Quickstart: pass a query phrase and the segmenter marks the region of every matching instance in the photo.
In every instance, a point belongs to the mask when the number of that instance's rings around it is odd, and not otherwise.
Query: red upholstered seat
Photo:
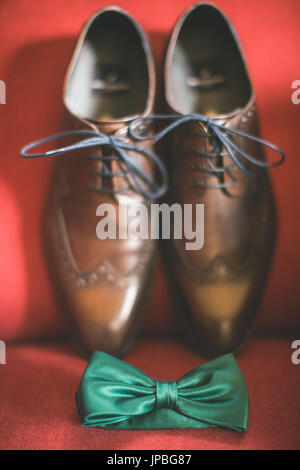
[[[65,69],[78,33],[84,21],[99,8],[115,3],[131,12],[150,34],[158,64],[160,64],[168,34],[176,18],[193,0],[116,0],[71,0],[11,0],[0,4],[0,79],[6,83],[6,104],[0,104],[0,339],[8,343],[7,365],[0,365],[0,448],[107,449],[262,449],[300,448],[300,404],[299,400],[300,366],[291,364],[291,341],[300,338],[300,252],[299,247],[300,233],[299,136],[300,106],[291,102],[292,82],[300,78],[299,27],[300,1],[292,0],[284,3],[280,0],[215,1],[229,16],[238,31],[247,54],[250,70],[257,93],[263,137],[286,150],[287,160],[284,166],[271,172],[279,214],[278,244],[269,282],[255,329],[269,335],[250,338],[238,361],[248,384],[251,402],[248,431],[246,436],[223,430],[111,431],[82,428],[76,413],[74,394],[86,363],[67,343],[46,343],[47,338],[59,339],[65,335],[54,291],[49,280],[41,236],[41,221],[53,162],[49,160],[24,161],[19,156],[20,148],[30,141],[58,132],[61,128],[62,86]],[[171,294],[164,274],[161,269],[157,275],[143,331],[149,336],[164,335],[164,340],[141,340],[126,359],[154,377],[165,379],[175,379],[204,360],[172,338],[175,322]],[[161,94],[161,74],[158,74],[159,89]],[[158,99],[158,110],[162,111],[162,107]]]

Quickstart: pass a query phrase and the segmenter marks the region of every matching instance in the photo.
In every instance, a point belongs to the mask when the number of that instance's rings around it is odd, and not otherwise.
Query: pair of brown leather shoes
[[[153,150],[153,143],[170,131],[170,158],[168,164],[171,177],[169,203],[204,204],[204,247],[199,250],[186,250],[186,238],[179,240],[174,238],[168,244],[168,262],[171,274],[182,304],[181,315],[193,345],[207,354],[216,355],[236,350],[244,339],[259,304],[267,277],[275,236],[275,210],[267,169],[279,163],[267,164],[261,148],[262,141],[247,134],[259,135],[254,94],[239,42],[229,22],[219,10],[210,4],[201,3],[187,10],[175,25],[166,53],[164,73],[166,101],[171,122],[166,130],[155,134],[153,112],[155,96],[155,66],[149,42],[144,32],[131,16],[117,7],[106,8],[92,17],[83,28],[66,75],[64,90],[64,104],[76,130],[58,136],[72,141],[60,149],[32,155],[28,152],[38,143],[27,146],[22,152],[23,157],[62,155],[57,158],[46,212],[45,233],[51,270],[74,333],[86,351],[100,349],[121,357],[128,350],[140,324],[153,273],[156,247],[156,241],[150,239],[111,238],[99,240],[96,233],[100,205],[109,204],[116,212],[116,230],[128,228],[118,224],[121,199],[125,196],[127,206],[143,203],[147,208],[167,191],[166,170]],[[47,138],[37,144],[49,142]]]

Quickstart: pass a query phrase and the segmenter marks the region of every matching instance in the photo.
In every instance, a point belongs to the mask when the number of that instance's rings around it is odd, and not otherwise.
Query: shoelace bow
[[[89,174],[107,179],[115,177],[125,177],[130,175],[132,179],[133,185],[132,189],[141,194],[148,199],[155,199],[161,197],[167,191],[168,183],[167,171],[164,165],[158,156],[153,152],[146,148],[136,145],[127,142],[126,137],[110,135],[91,130],[74,130],[57,134],[34,142],[24,147],[21,151],[22,157],[27,158],[54,157],[74,151],[92,148],[97,148],[110,147],[115,153],[115,155],[99,155],[89,154],[88,158],[102,162],[102,171],[89,170]],[[137,152],[156,164],[161,175],[161,183],[160,185],[132,160],[127,153],[131,151]],[[63,139],[71,136],[84,136],[82,140],[70,145],[45,152],[32,154],[28,152],[36,147],[56,140]],[[123,193],[127,192],[128,188],[116,190],[106,187],[89,187],[90,190],[108,193],[108,194]],[[119,161],[120,165],[125,170],[118,172],[112,172],[108,162]],[[142,185],[142,181],[148,185],[149,191]]]
[[[108,135],[92,130],[77,130],[61,133],[30,143],[21,150],[22,157],[27,158],[54,157],[70,152],[83,149],[109,147],[114,151],[115,155],[87,155],[90,159],[102,161],[102,171],[90,170],[90,174],[104,178],[123,177],[131,176],[131,188],[149,199],[157,199],[166,193],[168,185],[167,171],[163,163],[157,155],[148,148],[151,147],[175,129],[184,124],[192,122],[201,123],[207,127],[207,133],[195,132],[199,136],[209,138],[214,150],[210,152],[203,152],[195,148],[194,152],[201,157],[208,159],[209,168],[194,167],[196,171],[205,172],[212,176],[217,176],[219,180],[218,185],[210,185],[195,182],[196,186],[208,188],[225,188],[236,184],[234,177],[229,173],[236,166],[251,178],[251,174],[244,165],[243,160],[263,168],[272,168],[282,164],[285,159],[285,154],[280,148],[262,139],[228,127],[200,114],[190,114],[185,116],[171,115],[153,115],[137,118],[128,125],[128,136],[135,140],[136,144],[128,143],[127,138],[122,136]],[[229,137],[238,136],[263,145],[278,153],[280,157],[276,162],[269,162],[256,158],[244,151]],[[136,152],[153,162],[159,170],[161,182],[159,184],[131,159],[127,152]],[[27,153],[32,149],[49,142],[65,138],[72,136],[84,136],[82,140],[73,144],[42,153]],[[172,121],[164,129],[149,137],[139,133],[141,126],[147,127],[146,123],[150,123],[156,120]],[[230,156],[233,162],[230,166],[217,166],[213,163],[212,158]],[[91,187],[88,189],[114,194],[127,192],[129,188],[116,190],[105,187],[99,188]],[[119,161],[120,165],[124,170],[116,173],[111,171],[107,163],[115,160]],[[222,182],[221,178],[227,171],[232,181],[228,183]],[[144,147],[139,146],[138,142],[151,141]],[[149,189],[147,191],[142,183],[146,183]]]
[[[219,123],[212,118],[207,117],[200,114],[189,114],[184,116],[172,115],[157,115],[141,117],[134,121],[129,126],[129,134],[137,141],[144,141],[146,138],[135,133],[134,130],[137,122],[144,123],[150,120],[157,120],[172,121],[163,130],[152,136],[152,140],[151,145],[153,145],[175,129],[182,125],[193,122],[205,124],[208,132],[193,132],[198,136],[210,139],[210,142],[213,148],[212,152],[205,152],[198,149],[193,150],[199,157],[208,159],[209,168],[203,168],[197,165],[193,168],[195,171],[204,172],[211,176],[217,177],[220,181],[215,185],[204,184],[194,181],[194,185],[200,188],[207,188],[216,189],[232,187],[236,185],[237,181],[230,172],[237,167],[245,173],[250,178],[254,177],[248,170],[243,163],[243,159],[254,165],[267,169],[281,165],[285,159],[285,154],[279,147],[271,143],[260,138],[241,131],[236,130]],[[246,152],[235,143],[230,137],[238,136],[265,146],[279,154],[279,159],[273,162],[269,162],[255,157]],[[234,165],[224,166],[225,165],[217,166],[211,161],[217,157],[225,157],[230,156]],[[232,181],[226,183],[222,182],[223,173],[227,173]],[[222,149],[225,148],[225,153]]]

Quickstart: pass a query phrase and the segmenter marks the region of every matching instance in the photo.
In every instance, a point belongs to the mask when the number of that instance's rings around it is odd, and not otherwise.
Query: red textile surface
[[[112,3],[106,0],[43,0],[11,0],[0,4],[0,79],[5,81],[7,86],[7,105],[0,104],[0,245],[1,249],[0,262],[0,337],[7,340],[59,335],[62,331],[59,312],[48,276],[41,240],[41,216],[48,187],[52,161],[24,161],[19,156],[20,148],[28,142],[60,131],[62,85],[65,69],[82,24],[93,12]],[[291,83],[299,78],[300,62],[298,47],[300,40],[299,18],[300,4],[298,0],[249,0],[245,2],[233,0],[216,0],[216,4],[225,10],[235,25],[246,51],[253,79],[257,92],[264,137],[280,146],[286,151],[288,159],[284,166],[272,171],[280,217],[279,240],[271,277],[259,318],[258,327],[275,331],[294,330],[299,324],[300,292],[299,288],[300,266],[300,252],[298,242],[300,236],[299,211],[299,125],[300,107],[291,103]],[[179,14],[193,2],[189,0],[118,1],[114,3],[130,11],[150,35],[158,62],[161,62],[163,49],[170,30]],[[162,273],[158,276],[144,329],[151,332],[169,332],[174,324],[166,279]]]
[[[145,431],[114,431],[95,428],[86,429],[81,426],[73,398],[86,362],[78,357],[68,345],[40,345],[12,346],[8,349],[6,365],[0,366],[0,449],[103,449],[107,450],[146,449],[188,449],[300,449],[299,425],[300,419],[299,399],[300,377],[297,367],[291,363],[291,355],[290,342],[283,340],[263,340],[257,339],[252,341],[237,359],[248,386],[250,398],[250,409],[247,434],[241,434],[220,429]],[[126,360],[155,378],[167,380],[176,380],[189,370],[204,362],[202,358],[191,352],[176,342],[168,341],[144,341],[137,344]]]

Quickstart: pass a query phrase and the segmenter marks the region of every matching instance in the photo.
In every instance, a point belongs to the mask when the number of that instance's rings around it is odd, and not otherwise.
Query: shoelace
[[[252,175],[243,164],[243,159],[257,166],[264,168],[272,168],[282,164],[285,159],[285,154],[280,148],[258,137],[228,127],[200,114],[190,114],[185,116],[175,115],[153,115],[141,117],[134,120],[128,125],[128,134],[137,144],[126,143],[126,137],[114,136],[91,130],[75,130],[62,133],[36,141],[24,147],[21,151],[21,155],[26,158],[55,157],[72,151],[97,147],[109,147],[114,150],[116,155],[96,155],[90,154],[88,157],[102,162],[102,171],[89,170],[91,174],[104,178],[123,177],[130,175],[133,183],[132,189],[149,199],[155,199],[164,195],[167,190],[168,180],[166,168],[158,156],[148,149],[175,129],[184,124],[192,122],[199,122],[205,125],[208,133],[196,133],[202,137],[209,138],[213,148],[212,152],[204,152],[197,149],[193,150],[201,157],[208,159],[209,168],[194,167],[196,171],[205,172],[210,176],[218,176],[219,184],[211,185],[195,182],[197,187],[206,188],[227,188],[236,184],[236,180],[229,172],[237,166],[251,179]],[[256,158],[242,150],[230,137],[238,136],[263,145],[278,153],[280,157],[276,162],[269,162]],[[126,151],[134,151],[144,156],[157,165],[161,178],[161,183],[157,184],[151,177],[130,158]],[[83,140],[67,146],[41,153],[27,153],[31,150],[39,146],[52,141],[62,139],[70,136],[84,136]],[[147,122],[150,123],[156,120],[172,121],[164,129],[150,137],[139,134],[135,131]],[[213,163],[212,158],[230,156],[233,162],[230,166],[217,166]],[[114,160],[119,161],[124,170],[117,173],[112,172],[106,162]],[[117,190],[104,187],[100,188],[90,187],[89,189],[113,194],[127,192],[128,188]],[[231,176],[231,182],[227,183],[222,182],[222,177],[226,172]],[[137,142],[150,141],[145,147],[140,147]],[[149,190],[145,189],[141,182],[148,184]]]
[[[157,115],[141,117],[132,122],[129,126],[129,135],[137,141],[144,141],[146,137],[136,134],[135,129],[138,124],[144,123],[150,120],[155,120],[172,121],[163,130],[152,136],[151,146],[153,145],[175,129],[182,125],[193,122],[205,124],[208,132],[195,132],[195,134],[201,137],[209,138],[214,150],[210,152],[204,152],[194,148],[194,152],[202,158],[206,158],[208,161],[209,168],[202,168],[196,164],[194,170],[207,173],[209,177],[216,176],[219,180],[218,184],[212,185],[195,181],[194,185],[200,188],[219,189],[231,187],[237,185],[237,180],[230,172],[237,167],[245,173],[250,179],[254,177],[247,169],[243,163],[243,159],[254,165],[267,169],[281,165],[285,159],[285,154],[279,147],[271,143],[260,138],[241,131],[236,130],[219,123],[213,119],[199,114],[189,114],[184,116],[172,115]],[[232,140],[232,136],[237,136],[262,145],[278,153],[280,158],[272,163],[255,157],[246,152],[242,149]],[[224,166],[224,165],[217,166],[211,161],[217,157],[225,157],[228,156],[232,158],[233,165]],[[222,180],[226,172],[230,176],[231,182],[224,183]],[[222,148],[225,148],[225,153]]]
[[[89,169],[89,173],[96,176],[107,179],[115,177],[131,177],[131,189],[141,194],[146,198],[151,200],[161,197],[166,193],[168,186],[168,178],[165,166],[157,155],[146,147],[143,147],[126,142],[126,137],[121,137],[112,135],[108,135],[92,130],[75,130],[61,133],[33,142],[26,146],[21,151],[21,157],[28,158],[55,157],[69,152],[86,149],[108,147],[114,151],[116,155],[101,155],[89,154],[88,158],[102,162],[102,170],[98,171]],[[142,168],[133,161],[127,153],[131,151],[136,152],[152,161],[157,167],[160,173],[161,184],[157,184],[155,180],[148,175]],[[41,145],[54,141],[66,138],[72,136],[84,136],[82,140],[71,145],[59,148],[42,153],[27,153],[31,150]],[[90,190],[95,191],[104,192],[109,194],[126,193],[129,188],[115,190],[108,187],[89,187]],[[119,161],[119,165],[125,170],[118,172],[111,172],[108,162],[115,161]],[[142,182],[146,183],[148,190],[143,186]]]

